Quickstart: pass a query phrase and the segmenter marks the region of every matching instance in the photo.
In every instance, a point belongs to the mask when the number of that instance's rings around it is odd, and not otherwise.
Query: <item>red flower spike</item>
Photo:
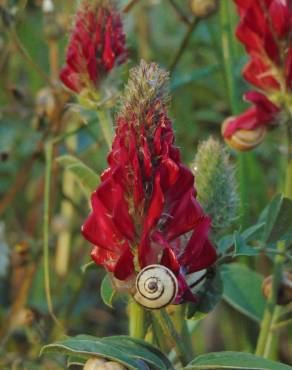
[[[72,31],[70,40],[67,51],[66,64],[62,69],[60,73],[60,79],[66,87],[76,93],[80,93],[84,88],[91,89],[98,88],[100,83],[114,67],[124,63],[127,57],[127,53],[121,18],[119,14],[111,2],[111,0],[83,0],[80,5],[75,18],[75,24]]]
[[[186,300],[196,301],[197,297],[191,291],[186,282],[186,275],[210,266],[217,260],[216,252],[208,238],[210,223],[197,201],[194,186],[194,178],[190,170],[181,164],[179,151],[174,145],[174,135],[171,122],[167,115],[167,106],[168,98],[166,91],[168,75],[154,64],[147,65],[144,61],[140,66],[131,71],[129,81],[126,87],[121,109],[116,122],[115,138],[108,159],[109,168],[101,175],[101,184],[92,196],[93,211],[83,225],[82,232],[85,238],[94,244],[92,256],[96,263],[102,265],[118,279],[124,282],[126,286],[141,269],[152,264],[160,264],[169,268],[178,279],[179,287],[176,303]]]
[[[246,80],[260,90],[260,94],[256,92],[246,94],[246,99],[252,102],[254,106],[248,109],[237,117],[232,117],[224,121],[222,131],[224,137],[228,143],[240,150],[248,150],[253,148],[261,142],[267,128],[280,123],[280,113],[283,108],[282,103],[285,99],[284,95],[291,93],[292,83],[292,53],[291,38],[292,16],[292,0],[234,0],[240,17],[240,21],[236,31],[237,37],[244,45],[251,59],[244,68],[243,75]],[[250,133],[254,130],[257,131],[254,135]]]

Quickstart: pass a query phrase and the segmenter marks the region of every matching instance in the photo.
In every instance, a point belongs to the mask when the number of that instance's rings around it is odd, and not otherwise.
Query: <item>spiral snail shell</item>
[[[259,145],[260,145],[263,140],[265,136],[267,131],[265,126],[261,126],[251,130],[244,130],[242,129],[237,131],[233,134],[231,138],[225,138],[225,140],[229,145],[238,150],[243,151],[247,151],[253,149]],[[234,117],[230,117],[224,121],[222,125],[222,134],[224,134],[224,132],[228,124],[233,118]]]
[[[136,279],[136,292],[134,296],[135,301],[144,307],[150,309],[159,309],[168,305],[172,303],[176,296],[178,291],[178,283],[176,278],[172,271],[162,265],[156,265],[150,265],[141,270]]]

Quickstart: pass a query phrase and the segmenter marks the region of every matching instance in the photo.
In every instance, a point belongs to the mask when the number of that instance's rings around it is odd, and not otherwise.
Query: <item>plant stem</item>
[[[99,109],[98,108],[97,113],[99,120],[99,122],[104,138],[107,144],[109,149],[111,149],[113,138],[113,130],[112,121],[109,110],[107,109]]]
[[[171,341],[174,348],[176,352],[178,357],[184,367],[190,360],[189,356],[190,357],[187,352],[181,337],[180,336],[177,332],[174,325],[169,316],[165,310],[166,309],[161,309],[153,312],[154,315],[157,319],[160,325],[165,333],[166,337],[167,338]]]
[[[174,58],[174,59],[169,68],[170,71],[173,72],[181,58],[183,54],[183,53],[187,46],[194,30],[196,28],[200,21],[200,18],[195,17],[191,23],[190,22],[186,33],[182,40],[182,41]]]
[[[239,100],[239,96],[236,81],[234,77],[235,55],[237,49],[233,33],[234,17],[233,18],[234,9],[228,1],[225,0],[220,3],[221,38],[222,42],[222,55],[225,72],[225,76],[227,88],[232,115],[238,115],[241,111]],[[248,208],[249,200],[248,187],[247,170],[246,172],[247,161],[246,154],[242,153],[238,153],[238,167],[239,189],[241,197],[241,225],[246,226],[248,222]]]
[[[132,337],[139,339],[144,339],[146,334],[147,327],[146,322],[146,312],[144,308],[138,304],[133,300],[131,300],[130,299],[128,308],[129,326],[129,335]]]
[[[263,357],[268,358],[270,354],[272,338],[272,327],[275,322],[275,318],[278,316],[277,303],[278,288],[281,280],[282,269],[285,258],[282,253],[285,251],[285,242],[280,240],[277,244],[277,249],[280,253],[275,257],[274,266],[271,296],[268,298],[261,325],[260,333],[258,339],[255,354]]]
[[[50,207],[50,197],[51,179],[52,165],[53,149],[53,145],[50,141],[45,147],[45,179],[44,202],[44,217],[43,240],[43,248],[44,270],[44,277],[45,291],[48,309],[49,312],[55,323],[59,326],[61,326],[53,311],[53,306],[51,296],[50,276],[49,257],[49,229]]]
[[[23,45],[17,34],[15,29],[11,28],[8,32],[14,44],[18,50],[19,52],[27,62],[39,75],[49,86],[52,86],[50,79],[40,67],[35,63],[26,49]]]
[[[287,128],[287,164],[286,173],[285,186],[284,195],[289,198],[292,199],[292,126],[290,122],[289,121]]]

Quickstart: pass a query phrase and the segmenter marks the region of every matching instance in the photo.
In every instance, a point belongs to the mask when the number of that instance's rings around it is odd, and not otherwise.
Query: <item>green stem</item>
[[[292,126],[290,122],[288,123],[287,132],[287,163],[286,174],[285,185],[285,189],[284,193],[286,197],[292,199]]]
[[[233,46],[234,40],[231,27],[232,21],[231,23],[230,3],[225,0],[220,3],[220,11],[221,31],[222,53],[223,62],[224,66],[226,82],[230,105],[231,110],[233,115],[236,115],[240,113],[240,107],[238,101],[238,94],[236,82],[234,78],[234,68],[235,64],[234,57],[234,53],[235,47]]]
[[[236,65],[235,56],[237,48],[233,34],[234,30],[232,26],[234,25],[234,10],[230,3],[226,0],[223,0],[220,4],[221,39],[222,47],[222,56],[225,73],[225,77],[230,106],[232,115],[238,115],[241,111],[239,100],[239,96],[236,81],[234,77],[234,66]],[[247,163],[246,155],[242,153],[238,153],[238,167],[239,189],[241,197],[241,223],[246,227],[248,215],[248,209],[247,205],[249,205],[247,173],[246,169]]]
[[[263,357],[268,358],[270,354],[273,331],[272,333],[272,327],[275,322],[277,315],[278,317],[277,300],[278,290],[279,284],[281,280],[282,270],[283,264],[285,260],[283,253],[285,250],[285,242],[280,240],[277,244],[277,249],[280,253],[275,257],[271,296],[268,298],[262,321],[255,354]]]
[[[97,112],[101,129],[105,140],[107,144],[109,149],[111,149],[113,138],[114,133],[113,132],[113,128],[112,121],[110,113],[111,112],[107,109],[98,109]]]
[[[132,337],[139,339],[144,339],[146,334],[147,327],[146,322],[146,312],[144,308],[138,304],[133,300],[132,300],[130,301],[129,302],[129,335]]]
[[[189,23],[188,28],[183,38],[176,54],[175,55],[174,59],[171,64],[169,68],[169,69],[172,73],[174,71],[182,56],[189,42],[193,32],[199,23],[200,22],[200,18],[195,17],[191,23]]]
[[[50,142],[45,145],[45,178],[44,201],[44,216],[43,239],[43,249],[44,271],[44,281],[46,298],[47,302],[48,310],[55,323],[59,326],[61,326],[53,311],[53,306],[51,296],[50,276],[49,257],[49,229],[50,207],[50,198],[51,176],[52,168],[53,148],[53,144]]]
[[[285,191],[285,196],[286,196],[291,199],[292,199],[292,159],[291,159],[288,161],[286,174]]]
[[[174,310],[171,316],[173,318],[173,322],[177,332],[181,335],[182,339],[183,342],[191,358],[193,358],[194,357],[192,341],[191,335],[189,331],[187,326],[187,322],[185,319],[185,313],[186,305],[181,304],[179,305],[173,305],[173,310]]]
[[[166,309],[159,309],[161,310],[153,311],[153,313],[163,330],[167,338],[171,341],[174,348],[180,361],[184,367],[190,360],[190,356],[187,352],[181,337],[180,336],[177,332],[174,325],[169,316],[165,310]]]

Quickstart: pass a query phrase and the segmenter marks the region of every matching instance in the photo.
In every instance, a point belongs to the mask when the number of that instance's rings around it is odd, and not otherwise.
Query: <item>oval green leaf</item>
[[[192,361],[192,362],[184,368],[190,370],[195,369],[231,369],[254,370],[292,370],[292,367],[281,363],[269,360],[247,353],[226,351],[226,352],[209,353],[209,354],[199,356]]]
[[[265,305],[265,300],[262,294],[261,286],[262,286],[263,277],[259,274],[253,271],[244,265],[237,263],[233,263],[231,264],[222,266],[221,273],[224,288],[223,299],[227,302],[234,308],[243,314],[255,321],[260,322],[263,316]]]
[[[78,358],[79,363],[82,358],[87,359],[95,356],[118,362],[130,369],[137,370],[145,370],[154,369],[169,370],[174,369],[165,355],[156,348],[145,341],[137,340],[127,336],[119,336],[100,338],[87,335],[78,335],[78,336],[65,339],[52,344],[47,345],[42,348],[41,354],[45,353],[54,352],[62,353],[72,358]]]

